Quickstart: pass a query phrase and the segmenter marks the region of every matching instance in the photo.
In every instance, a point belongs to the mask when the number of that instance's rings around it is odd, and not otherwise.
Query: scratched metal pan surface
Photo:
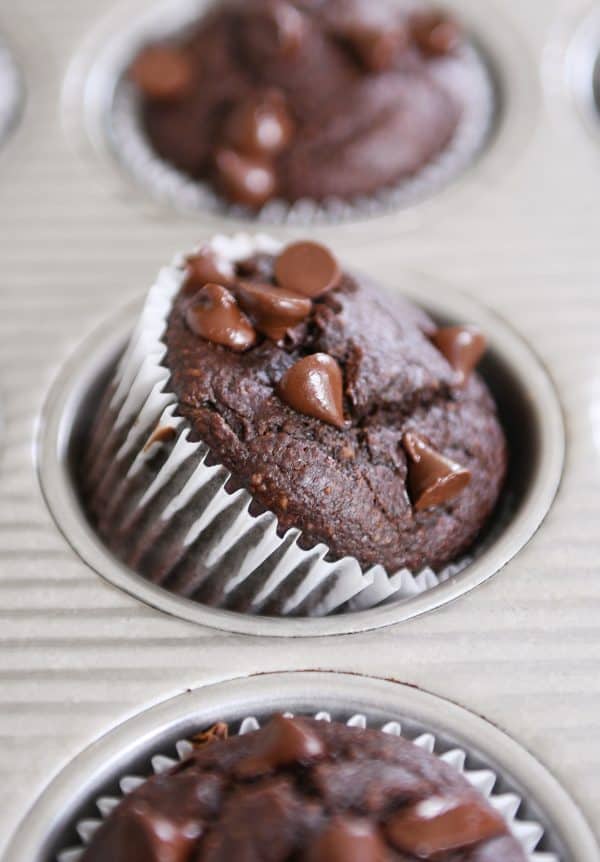
[[[133,714],[188,689],[257,672],[303,669],[330,669],[398,679],[458,703],[501,727],[553,772],[600,837],[600,530],[600,314],[598,221],[600,217],[600,137],[592,84],[597,4],[568,0],[504,0],[488,4],[457,0],[451,4],[468,16],[492,54],[504,97],[499,129],[481,160],[436,198],[388,216],[319,231],[347,264],[369,271],[392,288],[417,271],[444,296],[444,284],[487,306],[517,332],[540,359],[556,389],[566,428],[566,460],[557,496],[537,534],[491,579],[443,608],[375,630],[328,638],[244,636],[171,616],[101,578],[76,553],[57,528],[38,484],[36,447],[38,419],[51,386],[77,345],[149,286],[160,265],[215,230],[230,232],[240,226],[218,217],[185,216],[144,198],[84,138],[71,96],[72,71],[109,16],[131,14],[111,0],[24,0],[0,5],[0,32],[25,77],[27,103],[0,156],[0,851],[41,789],[85,747]],[[273,232],[285,239],[294,231],[277,226]]]

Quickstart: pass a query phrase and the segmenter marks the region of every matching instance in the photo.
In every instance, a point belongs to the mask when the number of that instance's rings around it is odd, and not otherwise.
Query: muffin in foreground
[[[365,277],[344,272],[330,250],[314,242],[299,242],[282,249],[269,238],[219,238],[161,274],[147,301],[137,329],[94,420],[82,461],[81,482],[90,518],[112,551],[141,574],[173,591],[213,604],[225,601],[221,591],[215,598],[211,564],[223,559],[243,535],[239,564],[247,575],[264,573],[249,590],[255,596],[276,569],[281,587],[285,574],[286,537],[291,533],[308,558],[313,548],[323,546],[328,560],[353,560],[363,573],[379,565],[391,574],[404,569],[416,574],[427,567],[438,572],[468,550],[485,526],[501,492],[507,461],[506,443],[491,394],[474,369],[486,346],[482,334],[469,327],[439,327],[419,308],[382,292]],[[233,507],[230,519],[217,528],[212,519]]]
[[[450,147],[465,116],[478,133],[467,134],[458,149],[478,150],[489,131],[491,97],[478,65],[468,57],[459,23],[448,14],[414,2],[355,0],[316,3],[311,0],[223,0],[180,37],[147,44],[132,62],[128,75],[139,95],[141,124],[154,153],[187,177],[209,184],[225,201],[257,211],[270,201],[355,201],[395,187],[438,159]]]
[[[82,856],[83,862],[191,862],[228,862],[235,859],[250,862],[415,862],[422,859],[438,862],[525,862],[526,856],[501,815],[457,771],[433,755],[403,739],[383,732],[304,718],[276,716],[261,730],[227,739],[227,725],[220,724],[198,737],[196,751],[168,772],[151,778],[127,796],[111,813]]]

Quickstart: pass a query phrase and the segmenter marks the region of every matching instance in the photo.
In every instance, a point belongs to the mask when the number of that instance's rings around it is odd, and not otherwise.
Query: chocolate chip
[[[209,283],[214,283],[228,287],[235,279],[235,268],[231,262],[218,254],[209,247],[204,247],[200,251],[186,259],[186,279],[185,286],[186,290],[200,288]]]
[[[403,437],[402,444],[409,457],[408,470],[408,488],[414,508],[418,511],[443,504],[456,497],[469,483],[471,479],[470,471],[437,452],[420,436],[412,432],[408,432]]]
[[[382,29],[370,27],[366,25],[357,25],[343,33],[343,39],[352,48],[366,72],[380,73],[392,68],[396,59],[401,51],[409,44],[407,29],[401,26],[391,29]]]
[[[187,91],[192,81],[193,71],[189,60],[181,50],[167,46],[151,46],[144,49],[137,57],[130,68],[129,75],[139,89],[149,98],[158,101],[175,101],[181,98]]]
[[[397,811],[387,820],[386,829],[389,838],[396,848],[420,859],[435,859],[439,857],[506,833],[507,829],[503,818],[485,803],[472,796],[464,798],[450,798],[434,796]]]
[[[416,13],[411,20],[411,34],[419,49],[425,54],[431,56],[444,56],[456,51],[462,40],[462,34],[460,26],[456,19],[444,11],[431,11],[433,12]]]
[[[235,106],[232,111],[225,126],[225,140],[235,151],[252,156],[276,156],[289,146],[294,132],[294,124],[286,105],[285,97],[280,91],[271,90],[258,96],[251,97]]]
[[[279,385],[279,394],[286,403],[302,414],[311,416],[340,428],[344,426],[343,407],[343,381],[342,372],[335,359],[325,353],[318,353],[300,359],[286,372]]]
[[[374,825],[365,820],[338,816],[332,819],[324,830],[317,838],[309,848],[306,857],[306,862],[387,862],[390,857],[387,847]]]
[[[287,290],[269,285],[250,282],[239,281],[233,289],[240,305],[252,319],[257,330],[274,340],[278,341],[285,336],[287,330],[295,326],[307,317],[311,310],[312,306],[311,300],[305,297]]]
[[[260,157],[251,157],[243,155],[229,149],[219,149],[215,156],[215,160],[218,180],[228,198],[235,202],[257,210],[275,195],[277,182],[274,168],[268,160]]]
[[[256,340],[256,333],[250,322],[239,308],[233,295],[223,286],[215,284],[207,284],[198,292],[186,307],[185,317],[187,325],[196,334],[207,340],[224,346],[236,352],[242,352],[253,346]]]
[[[278,767],[296,763],[308,764],[321,759],[325,754],[325,747],[320,738],[300,719],[292,718],[276,715],[263,729],[257,732],[256,743],[253,753],[239,762],[236,768],[237,775],[246,778],[258,776],[271,771]]]
[[[335,258],[329,250],[320,244],[309,241],[302,241],[290,245],[278,256],[275,266],[275,275],[280,286],[309,297],[315,298],[335,288],[341,280],[341,271]]]
[[[486,346],[486,340],[482,333],[475,327],[466,327],[457,326],[438,329],[431,337],[432,341],[458,374],[462,383],[466,382],[485,352]]]

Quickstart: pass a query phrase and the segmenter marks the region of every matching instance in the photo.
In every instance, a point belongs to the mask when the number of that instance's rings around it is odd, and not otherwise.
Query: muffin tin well
[[[511,461],[506,489],[490,528],[470,554],[467,566],[436,586],[403,601],[390,601],[373,609],[359,611],[348,605],[343,612],[321,618],[255,616],[207,607],[167,592],[128,569],[110,554],[87,521],[80,502],[74,476],[92,407],[109,377],[135,319],[137,304],[109,321],[86,340],[62,370],[47,400],[42,418],[38,449],[40,478],[45,498],[60,529],[83,559],[109,581],[146,602],[179,617],[231,631],[268,635],[319,635],[352,632],[388,625],[438,607],[480,584],[501,569],[533,535],[551,505],[561,474],[564,452],[564,433],[561,412],[552,384],[535,356],[517,335],[497,317],[469,299],[420,276],[406,276],[396,288],[423,307],[442,325],[471,321],[487,334],[490,348],[480,369],[497,401],[508,439]]]
[[[420,744],[468,774],[475,785],[505,812],[517,810],[511,827],[526,849],[532,862],[599,862],[600,854],[584,818],[554,778],[523,748],[485,720],[452,703],[415,688],[373,678],[327,673],[304,672],[268,674],[217,684],[180,695],[137,715],[101,738],[71,762],[46,789],[17,830],[4,862],[50,862],[77,858],[77,852],[63,853],[67,848],[80,845],[98,821],[97,799],[106,800],[100,807],[107,808],[111,800],[136,784],[136,778],[168,765],[164,757],[176,757],[182,741],[217,721],[227,721],[235,730],[250,731],[273,713],[287,711],[297,714],[319,714],[322,720],[350,721],[359,726],[384,727]]]
[[[509,165],[528,134],[538,101],[535,74],[525,49],[515,51],[515,35],[495,10],[483,9],[473,0],[458,0],[452,8],[465,24],[472,41],[467,51],[474,78],[472,121],[467,116],[453,148],[410,180],[374,199],[358,201],[353,205],[332,201],[322,206],[303,200],[291,207],[275,202],[266,206],[258,218],[269,224],[299,225],[350,222],[403,209],[410,210],[428,200],[452,198],[455,186],[472,193],[479,182],[484,186]],[[117,12],[93,31],[72,65],[65,88],[64,117],[73,138],[89,149],[89,144],[114,176],[115,171],[145,198],[180,212],[213,219],[246,219],[248,214],[224,204],[207,186],[192,181],[154,155],[139,127],[131,88],[123,84],[123,75],[139,47],[148,41],[183,31],[216,0],[163,0],[150,5],[133,3]]]

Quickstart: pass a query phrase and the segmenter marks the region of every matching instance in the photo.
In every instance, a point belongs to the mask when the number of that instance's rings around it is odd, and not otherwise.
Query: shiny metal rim
[[[596,5],[589,10],[577,28],[566,53],[566,75],[570,93],[589,131],[596,136],[600,136],[600,8]]]
[[[138,576],[111,555],[86,520],[72,482],[68,462],[69,443],[80,405],[101,372],[109,368],[123,347],[136,317],[140,303],[130,305],[104,324],[85,340],[61,370],[47,399],[41,418],[37,449],[39,476],[43,493],[56,523],[74,549],[89,566],[113,584],[148,604],[177,617],[223,630],[262,636],[317,636],[346,634],[390,625],[432,610],[457,598],[485,581],[500,570],[531,539],[551,506],[561,478],[564,456],[564,429],[561,409],[553,386],[538,360],[525,343],[498,317],[466,297],[426,281],[422,276],[413,277],[398,287],[402,293],[425,307],[438,319],[453,321],[469,321],[479,325],[488,336],[491,349],[522,386],[533,415],[537,462],[534,475],[516,515],[495,540],[464,571],[440,585],[409,600],[364,611],[321,618],[277,618],[247,615],[211,608],[174,595]]]
[[[556,852],[564,862],[600,862],[600,851],[582,814],[558,782],[534,757],[498,728],[460,706],[413,687],[368,677],[320,672],[266,674],[220,683],[177,696],[141,713],[106,734],[79,755],[52,781],[18,828],[4,858],[4,862],[49,862],[72,838],[73,825],[87,811],[87,806],[126,773],[143,767],[154,753],[170,749],[176,740],[188,736],[192,730],[219,720],[235,721],[248,714],[264,715],[283,710],[302,712],[325,709],[341,720],[354,712],[364,713],[372,722],[399,719],[415,734],[432,731],[448,748],[456,744],[465,750],[474,768],[491,768],[498,774],[504,790],[517,792],[525,799],[525,816],[533,815],[545,828],[545,848]]]

